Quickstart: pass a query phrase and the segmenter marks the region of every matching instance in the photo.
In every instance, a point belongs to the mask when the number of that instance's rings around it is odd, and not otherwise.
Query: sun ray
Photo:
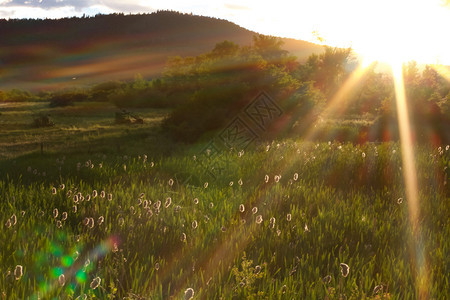
[[[421,243],[421,235],[419,225],[419,199],[417,174],[414,157],[414,145],[412,139],[412,134],[408,112],[407,102],[402,72],[402,65],[400,64],[392,64],[392,70],[394,77],[394,81],[398,122],[399,126],[400,138],[402,157],[402,164],[403,176],[405,184],[409,218],[411,228],[412,236],[413,249],[410,249],[412,253],[411,259],[417,271],[415,281],[418,286],[419,295],[418,299],[424,299],[428,298],[428,292],[427,288],[428,277],[426,269],[426,265],[423,247]]]
[[[346,96],[354,89],[357,84],[361,79],[368,69],[369,65],[365,63],[361,63],[350,75],[334,95],[327,105],[321,115],[331,115],[342,114],[346,109],[350,103],[344,101]],[[318,125],[321,121],[320,117],[319,119],[314,122],[306,133],[303,138],[306,140],[313,138],[317,132]]]

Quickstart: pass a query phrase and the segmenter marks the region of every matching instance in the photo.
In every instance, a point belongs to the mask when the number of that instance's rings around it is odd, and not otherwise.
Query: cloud
[[[141,0],[136,0],[122,1],[120,0],[0,0],[0,18],[7,18],[15,19],[30,18],[35,19],[72,17],[76,16],[80,17],[84,14],[89,15],[104,14],[108,14],[116,12],[129,13],[149,13],[157,10],[148,5],[143,5]]]
[[[94,7],[104,7],[106,11],[124,12],[126,13],[130,12],[133,13],[137,12],[154,11],[148,6],[142,6],[138,0],[127,1],[109,0],[111,1],[99,0],[8,0],[0,2],[0,7],[7,8],[13,7],[18,9],[23,8],[36,8],[46,10],[48,10],[65,7],[69,8],[73,8],[77,11],[90,10]]]
[[[84,0],[12,0],[7,2],[2,6],[19,7],[32,7],[46,9],[56,8],[63,7],[73,7],[79,9],[90,6],[94,2],[98,1]]]
[[[250,10],[250,8],[245,6],[233,4],[225,3],[227,4],[224,4],[225,7],[232,10]]]

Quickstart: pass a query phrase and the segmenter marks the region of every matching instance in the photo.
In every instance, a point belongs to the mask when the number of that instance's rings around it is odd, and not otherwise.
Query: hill
[[[198,55],[212,49],[217,42],[229,40],[242,46],[251,44],[254,33],[228,21],[224,20],[169,11],[160,11],[152,14],[132,15],[116,14],[91,17],[37,20],[33,19],[21,20],[0,20],[0,78],[0,89],[16,88],[36,90],[55,88],[70,85],[84,85],[107,80],[128,79],[139,73],[146,77],[153,77],[161,74],[168,57],[178,55],[185,56]],[[291,39],[284,39],[284,48],[302,60],[313,53],[322,51],[322,47],[308,42]]]

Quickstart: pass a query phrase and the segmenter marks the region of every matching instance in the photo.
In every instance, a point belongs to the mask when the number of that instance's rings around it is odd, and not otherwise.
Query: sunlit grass
[[[349,298],[376,297],[382,295],[397,298],[417,298],[422,291],[414,284],[415,274],[410,262],[409,236],[413,235],[408,212],[409,196],[403,181],[402,148],[396,143],[355,145],[335,143],[315,143],[287,140],[258,146],[242,155],[227,153],[227,158],[236,162],[238,168],[227,168],[218,180],[212,180],[188,153],[157,159],[141,155],[94,154],[45,156],[43,162],[17,161],[14,168],[8,169],[8,179],[2,171],[0,195],[8,204],[1,207],[2,240],[9,241],[1,247],[0,266],[4,271],[0,280],[0,291],[12,298],[25,298],[39,293],[40,297],[75,297],[84,294],[99,298],[137,295],[146,298],[166,298],[170,295],[183,297],[189,288],[193,289],[195,297],[217,298],[246,297],[254,296],[271,298],[283,295],[290,298],[332,298],[344,293]],[[416,148],[416,165],[421,198],[418,219],[422,247],[428,251],[427,260],[430,275],[427,288],[431,297],[441,298],[448,287],[448,273],[445,262],[449,227],[445,220],[449,212],[445,182],[448,178],[449,149]],[[17,281],[13,273],[17,265],[23,266],[23,273]],[[343,264],[350,267],[343,277]]]

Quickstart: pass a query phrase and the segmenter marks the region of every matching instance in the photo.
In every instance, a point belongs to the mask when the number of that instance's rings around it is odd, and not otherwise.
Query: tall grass
[[[88,154],[33,156],[26,160],[4,162],[0,183],[1,211],[0,292],[8,299],[84,298],[119,298],[137,299],[183,297],[194,291],[194,298],[276,298],[299,299],[378,298],[409,299],[418,298],[419,268],[425,268],[427,295],[431,298],[444,299],[449,295],[449,207],[448,172],[450,153],[449,149],[430,149],[422,147],[416,149],[420,202],[420,240],[414,240],[409,226],[408,201],[405,195],[401,166],[401,154],[398,144],[367,144],[362,146],[334,143],[314,143],[285,140],[259,146],[240,155],[234,152],[224,153],[225,158],[233,163],[214,180],[193,158],[192,153],[177,154],[166,158],[138,155]],[[342,262],[349,266],[349,274],[344,274]]]

